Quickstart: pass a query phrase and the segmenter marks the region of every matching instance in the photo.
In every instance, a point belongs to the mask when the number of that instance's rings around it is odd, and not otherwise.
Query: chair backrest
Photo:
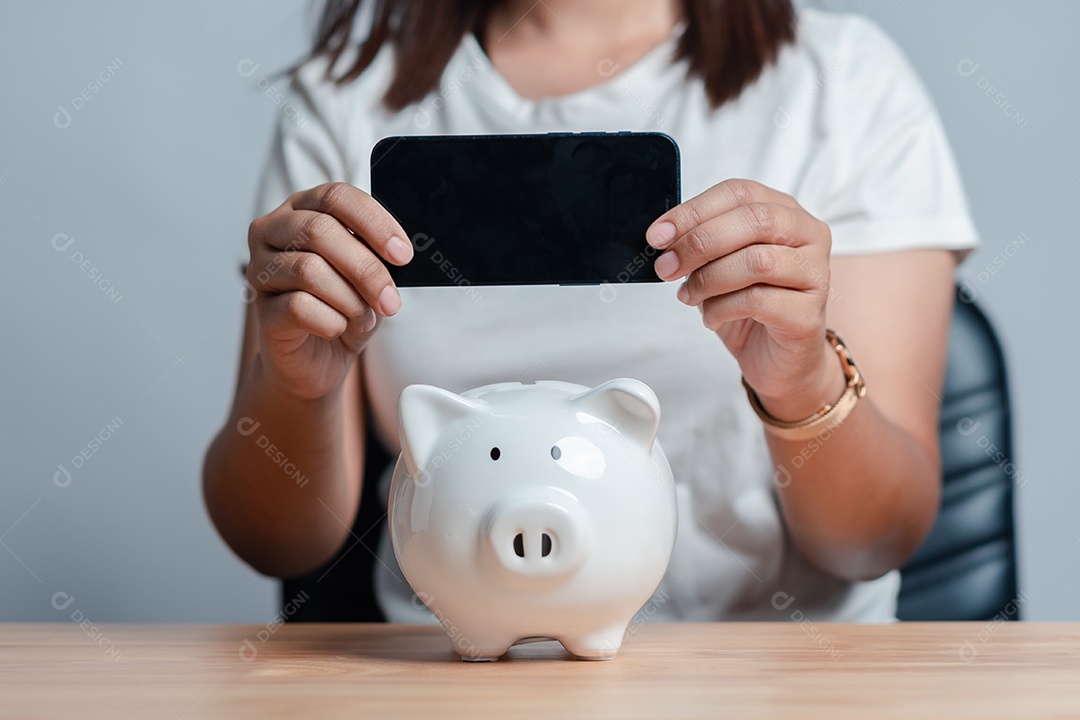
[[[940,431],[944,482],[940,515],[926,543],[903,569],[898,615],[903,620],[981,620],[1000,616],[1015,620],[1017,592],[1013,513],[1013,487],[1018,475],[1012,463],[1010,416],[1004,364],[1001,349],[987,319],[974,304],[957,301],[952,320]],[[282,582],[282,605],[293,610],[286,619],[293,621],[357,622],[385,620],[374,596],[373,577],[376,548],[385,518],[374,482],[366,482],[351,536],[330,563],[306,576]],[[373,425],[369,417],[365,461],[365,478],[378,478],[391,459],[371,429]]]
[[[959,291],[952,318],[940,427],[943,484],[940,513],[928,539],[903,569],[898,615],[901,620],[961,620],[1018,619],[1017,574],[1014,531],[1014,486],[1023,481],[1013,462],[1011,419],[1005,366],[1001,347],[989,321],[968,296]]]

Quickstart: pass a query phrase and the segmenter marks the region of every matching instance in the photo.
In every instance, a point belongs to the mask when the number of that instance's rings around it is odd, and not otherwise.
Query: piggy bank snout
[[[570,575],[583,564],[587,551],[587,527],[585,518],[576,506],[576,502],[569,499],[537,499],[512,500],[497,503],[489,509],[481,531],[498,567],[516,577],[524,578],[553,579]]]

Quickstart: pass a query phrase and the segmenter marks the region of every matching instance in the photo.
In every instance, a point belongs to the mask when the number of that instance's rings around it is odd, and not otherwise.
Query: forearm
[[[258,356],[238,392],[230,418],[211,444],[205,459],[203,477],[204,496],[211,517],[222,537],[239,556],[264,574],[282,577],[299,575],[327,561],[346,539],[359,502],[360,477],[347,477],[344,460],[343,391],[341,387],[319,400],[304,400],[282,393],[266,380]]]
[[[825,328],[832,326],[848,332],[865,363],[859,368],[871,385],[871,394],[861,399],[841,425],[809,442],[787,441],[768,436],[783,515],[796,547],[812,562],[834,576],[855,579],[876,577],[904,562],[917,548],[934,522],[940,491],[937,427],[940,399],[931,388],[943,384],[949,313],[952,307],[954,255],[937,249],[833,258],[831,230],[788,195],[749,180],[724,181],[668,211],[651,225],[645,236],[652,247],[663,251],[654,264],[658,275],[669,281],[686,278],[676,295],[683,303],[700,308],[704,325],[717,334],[739,363],[745,383],[755,392],[764,419],[798,423],[842,396],[848,375]],[[920,352],[897,356],[895,349],[918,347]],[[906,371],[890,372],[899,362]]]
[[[937,511],[940,488],[940,462],[910,435],[886,419],[870,396],[864,397],[840,426],[809,441],[788,441],[769,436],[768,442],[777,471],[775,475],[783,514],[796,547],[814,564],[833,575],[849,579],[871,579],[899,566],[916,550],[929,531]]]

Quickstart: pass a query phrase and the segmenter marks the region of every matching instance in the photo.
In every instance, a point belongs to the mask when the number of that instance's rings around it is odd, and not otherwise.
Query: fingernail
[[[399,293],[394,286],[388,284],[380,294],[379,299],[379,305],[383,315],[388,316],[393,315],[399,311],[402,303]]]
[[[678,258],[674,252],[669,251],[662,254],[656,261],[654,267],[657,274],[662,278],[667,279],[676,273],[679,266],[679,262]]]
[[[679,288],[677,292],[677,297],[679,301],[685,304],[689,304],[689,291],[686,283],[684,282]]]
[[[367,333],[371,331],[375,327],[377,318],[373,309],[368,308],[364,322],[361,328],[362,332]]]
[[[675,239],[676,235],[676,228],[672,223],[665,221],[651,226],[646,233],[647,242],[654,247],[658,249],[663,249],[670,245]]]
[[[396,236],[392,236],[387,243],[386,250],[392,262],[396,264],[404,264],[412,260],[413,252],[411,245],[400,238]]]

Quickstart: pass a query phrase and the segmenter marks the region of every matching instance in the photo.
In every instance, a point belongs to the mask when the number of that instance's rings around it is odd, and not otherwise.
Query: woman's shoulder
[[[891,42],[887,35],[876,22],[862,14],[830,11],[811,8],[802,8],[798,14],[798,42],[812,49],[824,52],[832,51],[834,53],[864,45],[872,46]]]
[[[354,80],[347,82],[337,82],[336,78],[343,76],[352,68],[359,54],[360,44],[355,42],[350,44],[336,61],[324,54],[313,57],[302,64],[293,76],[290,89],[292,93],[301,96],[309,105],[320,109],[326,116],[356,117],[355,113],[359,111],[367,113],[381,109],[382,100],[392,75],[394,62],[392,48],[388,45],[383,46],[367,68]]]
[[[906,74],[909,69],[908,62],[903,52],[892,38],[874,21],[864,15],[805,8],[799,11],[796,50],[809,57],[824,68],[836,71],[843,70],[855,73],[865,70],[877,72],[899,71]]]
[[[932,103],[921,79],[899,45],[872,20],[862,15],[803,8],[800,12],[796,42],[780,57],[777,92],[796,94],[795,104],[816,108],[818,115],[833,119],[848,132],[860,128],[871,131],[879,126],[882,109],[905,118],[932,112]]]

